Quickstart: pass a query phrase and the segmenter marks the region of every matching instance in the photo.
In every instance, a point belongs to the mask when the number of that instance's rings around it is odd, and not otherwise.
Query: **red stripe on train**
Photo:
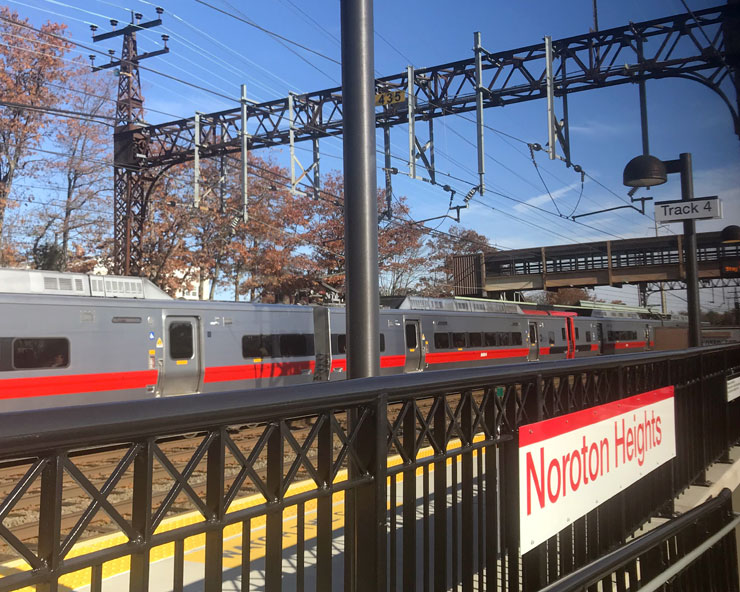
[[[77,393],[109,391],[143,388],[157,383],[157,370],[105,373],[77,375],[63,375],[26,378],[18,378],[0,379],[0,399],[10,399],[73,394]]]
[[[616,349],[622,349],[640,347],[645,347],[646,343],[645,341],[633,341],[631,342],[614,343],[613,346]]]
[[[380,368],[385,368],[404,367],[407,358],[403,355],[396,355],[394,356],[381,356],[380,363]],[[332,360],[332,371],[346,371],[346,358],[337,358]]]
[[[314,361],[302,361],[300,362],[288,362],[262,363],[215,367],[206,367],[204,377],[204,383],[222,382],[226,381],[247,380],[285,376],[290,376],[299,375],[305,372],[310,373],[314,371]]]
[[[529,348],[516,348],[503,350],[464,351],[437,353],[428,353],[426,356],[426,361],[431,364],[470,361],[476,361],[527,356],[529,352]]]

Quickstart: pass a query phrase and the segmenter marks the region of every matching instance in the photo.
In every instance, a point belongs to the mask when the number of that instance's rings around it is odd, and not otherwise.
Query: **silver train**
[[[345,312],[343,308],[174,300],[145,279],[137,278],[20,270],[0,270],[0,412],[221,391],[342,379],[346,370]],[[591,317],[551,311],[523,311],[517,304],[491,301],[407,297],[394,308],[380,309],[380,362],[382,375],[506,363],[561,359],[648,350],[654,346],[654,331],[662,321],[641,318],[635,313],[594,311]]]

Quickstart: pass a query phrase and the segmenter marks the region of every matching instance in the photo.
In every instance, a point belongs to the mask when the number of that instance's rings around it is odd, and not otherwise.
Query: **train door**
[[[538,329],[537,322],[529,322],[529,346],[528,361],[534,361],[539,359],[539,342]]]
[[[165,350],[162,383],[162,395],[167,396],[198,393],[201,374],[201,362],[199,320],[195,317],[170,316],[165,319]]]
[[[599,353],[602,354],[604,353],[604,342],[603,327],[602,323],[596,323],[596,334],[599,347]]]
[[[567,341],[567,353],[566,358],[571,359],[575,357],[576,346],[575,341],[575,332],[573,319],[570,317],[566,317]]]
[[[423,370],[424,358],[424,350],[421,335],[420,320],[405,320],[405,352],[406,356],[405,363],[404,372],[416,372]]]

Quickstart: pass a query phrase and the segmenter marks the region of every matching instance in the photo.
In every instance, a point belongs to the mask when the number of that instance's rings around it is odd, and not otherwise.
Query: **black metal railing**
[[[149,590],[153,559],[171,556],[171,569],[164,577],[159,564],[156,583],[178,591],[185,587],[185,557],[196,556],[203,566],[202,589],[220,590],[224,579],[236,580],[245,591],[260,577],[265,590],[314,588],[318,590],[534,590],[558,580],[619,546],[651,516],[671,511],[671,501],[740,438],[740,400],[727,403],[726,378],[740,372],[740,345],[698,349],[423,373],[302,386],[191,396],[0,415],[0,592],[35,585],[37,590],[70,590],[81,573],[94,592],[123,559],[132,591]],[[677,456],[522,557],[520,552],[518,514],[518,431],[521,426],[670,385],[675,387]]]
[[[588,590],[601,584],[601,590],[629,590],[658,589],[667,591],[700,590],[704,592],[737,592],[740,588],[738,581],[737,548],[734,531],[740,520],[732,511],[732,492],[725,488],[717,497],[708,500],[701,505],[633,540],[616,550],[545,588],[541,592],[575,592]]]

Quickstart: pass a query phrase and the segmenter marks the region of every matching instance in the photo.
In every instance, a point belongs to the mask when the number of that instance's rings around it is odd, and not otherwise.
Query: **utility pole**
[[[138,64],[141,60],[170,52],[167,46],[168,35],[162,35],[164,49],[137,55],[136,31],[162,25],[161,18],[141,23],[142,13],[133,13],[131,24],[116,30],[119,21],[111,20],[112,31],[96,35],[97,25],[91,25],[93,41],[97,42],[123,35],[121,60],[113,60],[114,50],[108,50],[112,61],[101,66],[94,66],[94,55],[90,56],[94,71],[115,68],[119,76],[114,135],[114,273],[121,275],[138,275],[141,262],[141,243],[146,215],[145,185],[148,180],[145,170],[140,167],[141,160],[147,156],[149,148],[147,139],[137,131],[144,123],[144,113]],[[164,10],[156,7],[156,12],[160,18]]]

